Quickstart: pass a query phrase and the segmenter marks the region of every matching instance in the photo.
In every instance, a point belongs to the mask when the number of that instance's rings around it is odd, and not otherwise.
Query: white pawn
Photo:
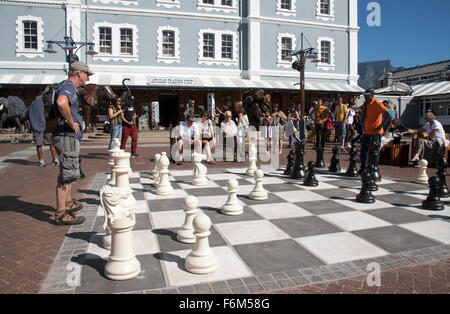
[[[195,217],[198,212],[198,199],[193,196],[187,196],[184,201],[184,205],[185,219],[184,223],[181,229],[178,230],[177,234],[177,238],[181,243],[191,244],[195,243],[196,238],[194,234],[193,221]]]
[[[268,194],[266,190],[263,187],[263,182],[264,172],[260,169],[259,169],[255,171],[255,183],[254,187],[249,196],[250,199],[257,200],[265,200],[268,198]]]
[[[256,163],[257,159],[257,149],[255,144],[253,143],[251,143],[249,149],[249,159],[250,163],[249,167],[246,172],[246,175],[249,176],[253,176],[255,172],[257,169]]]
[[[163,152],[160,159],[160,164],[161,168],[160,173],[160,179],[159,184],[156,190],[156,194],[160,196],[165,196],[172,195],[174,191],[169,179],[169,171],[168,169],[170,162],[165,152]]]
[[[207,159],[207,155],[197,153],[193,153],[192,155],[193,167],[193,180],[192,184],[195,186],[203,186],[208,184],[208,181],[206,177],[207,173],[207,169],[206,166],[201,163],[202,161]]]
[[[230,179],[228,182],[227,186],[228,198],[226,202],[223,206],[222,209],[222,213],[226,215],[235,216],[243,214],[243,207],[239,201],[237,197],[238,187],[239,189],[239,184],[237,180],[235,179]]]
[[[214,272],[219,266],[219,262],[217,257],[212,251],[210,247],[208,238],[210,234],[211,221],[209,217],[204,214],[199,214],[194,218],[193,225],[195,232],[196,239],[194,248],[185,259],[185,267],[188,272],[201,275],[208,274]]]
[[[154,183],[154,187],[157,188],[159,183],[160,171],[160,166],[159,162],[161,157],[161,154],[156,154],[155,157],[155,166],[152,172],[153,176]]]
[[[415,180],[416,183],[428,185],[428,178],[426,170],[427,172],[428,161],[424,159],[423,159],[419,161],[419,170],[418,175]]]

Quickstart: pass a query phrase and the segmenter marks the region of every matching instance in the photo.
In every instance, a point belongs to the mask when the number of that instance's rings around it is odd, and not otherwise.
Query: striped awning
[[[131,87],[164,88],[182,89],[183,88],[207,88],[211,89],[215,88],[232,89],[257,89],[284,90],[299,91],[299,81],[259,80],[249,80],[238,78],[226,77],[156,77],[144,74],[116,74],[96,72],[96,74],[90,77],[89,83],[99,84],[97,85],[122,86],[123,79],[128,78],[131,80],[126,84]],[[66,75],[26,74],[0,74],[0,84],[29,85],[45,85],[59,82],[65,79]],[[310,82],[306,81],[305,87],[306,91],[325,92],[358,93],[363,92],[363,89],[356,85],[347,84],[343,82],[328,81]]]
[[[411,86],[414,91],[413,96],[417,97],[424,96],[440,95],[445,94],[450,94],[450,81],[442,81],[444,82],[440,82],[421,84],[413,85]]]

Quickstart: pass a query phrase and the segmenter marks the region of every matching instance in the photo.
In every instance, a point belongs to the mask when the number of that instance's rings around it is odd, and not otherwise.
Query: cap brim
[[[91,76],[95,74],[95,73],[91,71],[87,71],[85,72],[89,75],[87,76]]]

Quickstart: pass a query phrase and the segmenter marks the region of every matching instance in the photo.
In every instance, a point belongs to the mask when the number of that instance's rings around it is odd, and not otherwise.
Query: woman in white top
[[[347,147],[351,148],[351,141],[355,136],[356,133],[353,125],[354,121],[354,116],[355,118],[356,113],[354,109],[356,105],[355,104],[355,103],[351,101],[348,105],[348,115],[346,123],[347,131],[346,141],[347,143]]]
[[[200,123],[199,122],[201,137],[202,145],[204,146],[207,154],[207,158],[206,162],[210,164],[215,164],[215,162],[213,158],[212,157],[212,152],[214,152],[216,146],[213,128],[212,121],[209,119],[209,115],[207,111],[204,111],[201,118],[202,119]]]

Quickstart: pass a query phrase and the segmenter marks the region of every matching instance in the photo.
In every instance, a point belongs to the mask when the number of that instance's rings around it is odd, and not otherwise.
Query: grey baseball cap
[[[366,90],[363,94],[364,96],[371,95],[375,94],[375,93],[374,89],[370,88],[371,89],[366,89]]]
[[[88,76],[94,75],[94,72],[90,70],[88,66],[84,63],[80,61],[79,61],[72,63],[70,66],[70,70],[75,71],[82,71],[86,73],[87,73]]]

